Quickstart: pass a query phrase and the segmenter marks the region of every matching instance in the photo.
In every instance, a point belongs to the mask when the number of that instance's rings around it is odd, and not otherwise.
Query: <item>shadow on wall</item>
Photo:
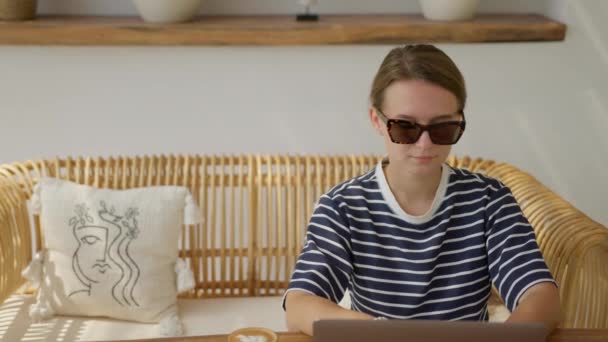
[[[597,1],[592,2],[594,6],[600,6],[600,10],[591,11],[589,8],[589,2],[569,2],[567,8],[572,15],[571,21],[575,21],[580,27],[585,34],[592,43],[605,67],[604,71],[608,70],[608,43],[601,36],[605,31],[598,28],[601,24],[605,25],[605,17],[608,12],[608,1]]]

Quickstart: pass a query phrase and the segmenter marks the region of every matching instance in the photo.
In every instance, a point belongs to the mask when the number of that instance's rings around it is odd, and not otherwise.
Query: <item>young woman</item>
[[[560,303],[557,288],[536,243],[534,232],[508,188],[500,181],[444,164],[452,148],[465,130],[466,91],[463,76],[450,57],[432,45],[411,45],[393,49],[383,61],[373,82],[369,115],[373,127],[386,143],[386,158],[370,171],[336,186],[321,197],[310,220],[305,245],[296,264],[284,302],[289,330],[312,334],[312,322],[322,319],[379,319],[488,320],[487,301],[494,283],[512,314],[507,322],[542,321],[550,332],[560,321]],[[338,303],[348,288],[351,298],[351,310],[341,308]]]

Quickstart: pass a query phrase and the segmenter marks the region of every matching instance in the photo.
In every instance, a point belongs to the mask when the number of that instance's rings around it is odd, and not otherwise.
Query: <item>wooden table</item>
[[[553,333],[546,341],[550,342],[608,342],[608,329],[556,329]],[[183,337],[168,339],[158,339],[136,340],[142,342],[144,341],[149,342],[205,342],[227,342],[227,335],[215,335],[213,336],[187,337]],[[279,342],[312,342],[312,337],[299,333],[291,333],[283,332],[278,334],[279,338]],[[132,340],[128,341],[122,341],[125,342],[135,342]]]

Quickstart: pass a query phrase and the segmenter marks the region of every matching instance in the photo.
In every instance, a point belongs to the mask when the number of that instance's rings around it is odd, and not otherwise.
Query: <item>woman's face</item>
[[[455,95],[443,88],[428,82],[419,80],[403,80],[392,83],[385,91],[383,104],[381,110],[388,119],[402,119],[425,125],[448,121],[462,121],[462,115],[456,113],[459,109],[458,101]],[[379,118],[375,108],[370,108],[370,118],[375,129],[383,136],[390,162],[404,167],[407,172],[419,175],[429,174],[436,171],[446,160],[451,150],[451,145],[436,145],[431,141],[428,132],[424,132],[414,144],[397,144],[392,142],[385,123]]]

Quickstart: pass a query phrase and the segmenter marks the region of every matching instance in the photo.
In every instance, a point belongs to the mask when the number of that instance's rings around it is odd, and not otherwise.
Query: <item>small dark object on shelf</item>
[[[305,12],[297,15],[296,18],[297,21],[306,21],[304,22],[318,21],[319,19],[319,15],[317,14],[311,13],[311,7],[312,7],[317,4],[318,0],[299,0],[299,3],[305,7]]]
[[[319,19],[319,15],[315,14],[298,14],[296,18],[297,21],[318,21]]]

